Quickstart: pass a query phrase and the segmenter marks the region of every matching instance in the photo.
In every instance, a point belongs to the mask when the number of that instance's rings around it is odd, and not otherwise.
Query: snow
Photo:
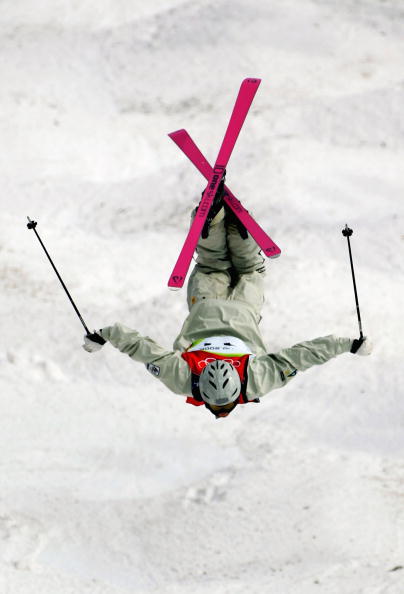
[[[404,7],[394,0],[207,1],[158,0],[2,1],[0,23],[1,55],[0,67],[1,209],[0,260],[1,295],[0,390],[0,592],[7,594],[146,594],[262,594],[401,594],[404,590],[404,404],[402,399],[404,188],[402,165],[404,154]],[[286,387],[220,421],[185,404],[137,365],[109,346],[91,356],[81,349],[83,330],[32,232],[26,229],[27,215],[38,221],[37,229],[91,329],[120,321],[170,347],[186,315],[185,292],[170,292],[165,286],[186,232],[190,210],[203,190],[203,180],[166,135],[185,126],[212,162],[216,156],[241,80],[249,75],[263,79],[228,168],[228,184],[283,250],[281,258],[269,262],[262,329],[270,351],[325,334],[356,337],[357,325],[346,242],[340,232],[347,222],[354,230],[352,243],[364,329],[376,346],[368,359],[346,355],[300,375]]]

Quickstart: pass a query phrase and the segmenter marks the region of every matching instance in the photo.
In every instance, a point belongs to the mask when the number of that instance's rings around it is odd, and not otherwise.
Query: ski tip
[[[262,80],[263,79],[258,78],[250,77],[243,79],[243,83],[250,84],[254,84],[255,86],[259,86]]]
[[[181,129],[168,133],[168,135],[171,139],[172,138],[178,135],[181,135],[187,132],[186,131],[185,129]]]

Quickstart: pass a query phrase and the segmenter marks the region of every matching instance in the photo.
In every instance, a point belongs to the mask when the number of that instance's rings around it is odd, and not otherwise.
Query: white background
[[[8,594],[115,594],[122,593],[207,594],[401,594],[404,590],[404,490],[403,314],[404,6],[402,0],[192,0],[35,0],[0,1],[0,318],[0,592]],[[38,230],[91,330],[120,321],[170,348],[186,314],[185,291],[171,293],[165,286],[186,234],[190,212],[204,187],[203,179],[166,135],[185,126],[212,162],[216,156],[241,80],[249,75],[263,79],[228,167],[227,183],[283,250],[280,259],[269,261],[262,331],[270,352],[325,334],[356,337],[358,332],[346,241],[340,232],[347,222],[354,230],[352,243],[364,329],[376,346],[370,358],[345,355],[296,377],[285,389],[271,393],[258,405],[241,407],[228,419],[217,421],[205,411],[186,405],[138,365],[109,346],[91,356],[81,349],[83,329],[32,232],[26,229],[27,215],[38,221]]]

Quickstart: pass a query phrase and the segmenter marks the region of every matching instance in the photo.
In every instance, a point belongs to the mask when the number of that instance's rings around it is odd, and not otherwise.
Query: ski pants
[[[197,247],[197,262],[188,281],[187,299],[189,311],[195,303],[203,299],[215,299],[240,301],[248,303],[259,316],[264,302],[264,289],[265,261],[255,241],[250,235],[245,240],[241,237],[235,224],[227,224],[223,208],[212,222],[207,239],[200,238]]]

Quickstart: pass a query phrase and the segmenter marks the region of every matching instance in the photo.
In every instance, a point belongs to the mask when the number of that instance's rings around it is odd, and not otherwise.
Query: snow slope
[[[81,0],[1,1],[0,122],[1,156],[0,309],[0,591],[9,594],[239,593],[314,594],[400,594],[404,592],[404,403],[402,398],[404,189],[402,166],[404,154],[404,5],[394,0],[209,1],[205,0]],[[355,230],[352,240],[364,328],[376,345],[370,359],[348,355],[300,375],[288,387],[265,397],[259,406],[240,407],[229,419],[215,422],[211,416],[188,406],[109,345],[94,356],[81,350],[83,330],[26,221],[26,215],[38,221],[38,230],[91,329],[120,321],[170,347],[186,315],[185,292],[169,292],[165,286],[186,232],[190,208],[199,198],[204,182],[165,134],[185,126],[213,162],[241,81],[248,75],[263,79],[228,168],[228,184],[282,248],[282,257],[268,264],[267,297],[262,328],[270,352],[325,333],[356,337],[357,326],[346,243],[340,232],[346,222]]]

